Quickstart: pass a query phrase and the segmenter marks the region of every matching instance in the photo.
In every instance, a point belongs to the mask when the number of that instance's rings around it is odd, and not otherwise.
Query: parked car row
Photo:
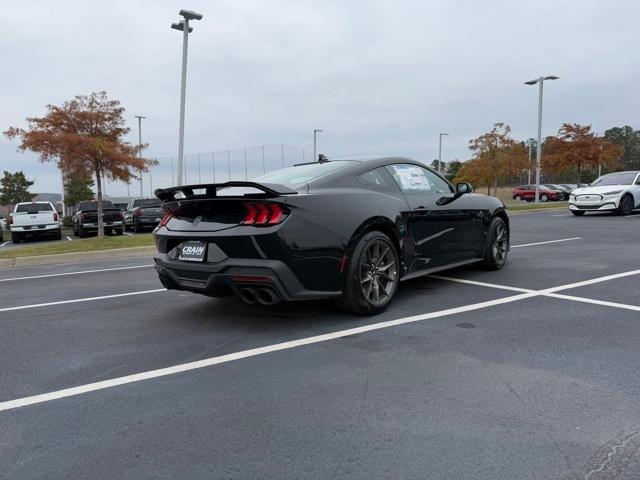
[[[51,202],[39,202],[25,202],[16,204],[6,221],[6,226],[10,232],[12,243],[18,243],[28,237],[47,239],[60,240],[62,236],[62,229],[60,216]],[[106,234],[122,235],[125,230],[133,230],[138,233],[155,228],[163,216],[160,199],[133,199],[129,203],[123,211],[108,200],[102,200],[102,217],[104,230]],[[74,235],[83,238],[97,233],[98,227],[98,201],[92,200],[78,203],[75,208],[75,213],[72,218],[72,230]],[[3,225],[0,224],[0,242],[3,242]]]
[[[535,200],[535,195],[536,185],[522,185],[515,187],[512,191],[512,198],[519,201],[521,200],[530,202]],[[554,201],[560,201],[565,199],[565,192],[561,190],[553,189],[541,184],[539,188],[539,195],[538,197],[541,202]],[[568,198],[568,194],[566,194],[566,198]]]

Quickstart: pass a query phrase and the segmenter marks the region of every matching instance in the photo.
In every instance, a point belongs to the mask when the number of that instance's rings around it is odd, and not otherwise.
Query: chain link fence
[[[183,170],[183,184],[214,183],[221,183],[232,180],[249,180],[268,172],[296,164],[312,161],[313,152],[303,148],[286,144],[280,143],[185,155]],[[107,182],[105,186],[106,194],[110,196],[143,197],[153,196],[153,189],[174,186],[177,182],[177,156],[156,157],[158,164],[147,172],[141,174],[141,180],[132,180],[129,185],[115,182]]]

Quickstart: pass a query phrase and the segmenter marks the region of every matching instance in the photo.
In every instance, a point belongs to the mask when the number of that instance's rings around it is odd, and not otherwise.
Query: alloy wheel
[[[360,272],[359,279],[363,295],[368,302],[375,306],[385,305],[392,297],[398,281],[398,272],[397,263],[392,246],[383,240],[373,240],[365,249],[360,264]]]
[[[498,222],[494,231],[493,239],[491,247],[491,253],[493,257],[494,262],[499,265],[503,265],[506,261],[508,245],[508,238],[507,234],[506,227],[503,222]]]

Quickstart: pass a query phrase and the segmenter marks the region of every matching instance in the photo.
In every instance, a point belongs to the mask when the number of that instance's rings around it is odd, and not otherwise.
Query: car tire
[[[115,231],[116,235],[120,236],[123,235],[123,229],[121,228],[119,229],[115,229]]]
[[[336,301],[338,305],[343,311],[364,315],[375,315],[385,310],[391,302],[399,284],[400,276],[400,266],[398,253],[393,243],[388,236],[379,231],[370,231],[360,238],[347,262],[343,293],[342,297]]]
[[[514,198],[514,200],[519,201],[523,200],[521,199],[523,198],[519,195],[516,195]]]
[[[548,194],[543,194],[540,196],[540,200],[543,202],[547,202],[549,198],[547,195]]]
[[[11,233],[11,240],[14,244],[19,243],[22,239],[22,235],[18,233]]]
[[[621,199],[619,205],[618,210],[618,214],[626,216],[631,214],[633,210],[634,206],[634,201],[632,196],[626,193]]]
[[[54,240],[61,240],[62,236],[61,231],[61,229],[58,229],[54,234]]]
[[[573,215],[578,216],[583,216],[585,213],[585,211],[577,210],[570,210]]]
[[[80,238],[84,238],[86,237],[86,233],[83,230],[81,226],[79,226],[77,230],[77,236]]]
[[[135,233],[141,233],[143,231],[142,226],[137,223],[134,223],[133,228]]]
[[[501,270],[506,263],[509,249],[509,233],[508,228],[504,220],[499,217],[495,217],[489,225],[487,232],[484,254],[482,264],[482,268],[489,270]]]

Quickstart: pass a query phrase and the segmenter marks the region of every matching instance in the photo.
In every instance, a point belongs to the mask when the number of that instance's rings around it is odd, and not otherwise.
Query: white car
[[[580,216],[589,211],[614,211],[623,215],[630,215],[633,209],[640,208],[640,171],[624,171],[603,175],[586,187],[578,188],[572,191],[569,200],[569,208],[572,214]]]

